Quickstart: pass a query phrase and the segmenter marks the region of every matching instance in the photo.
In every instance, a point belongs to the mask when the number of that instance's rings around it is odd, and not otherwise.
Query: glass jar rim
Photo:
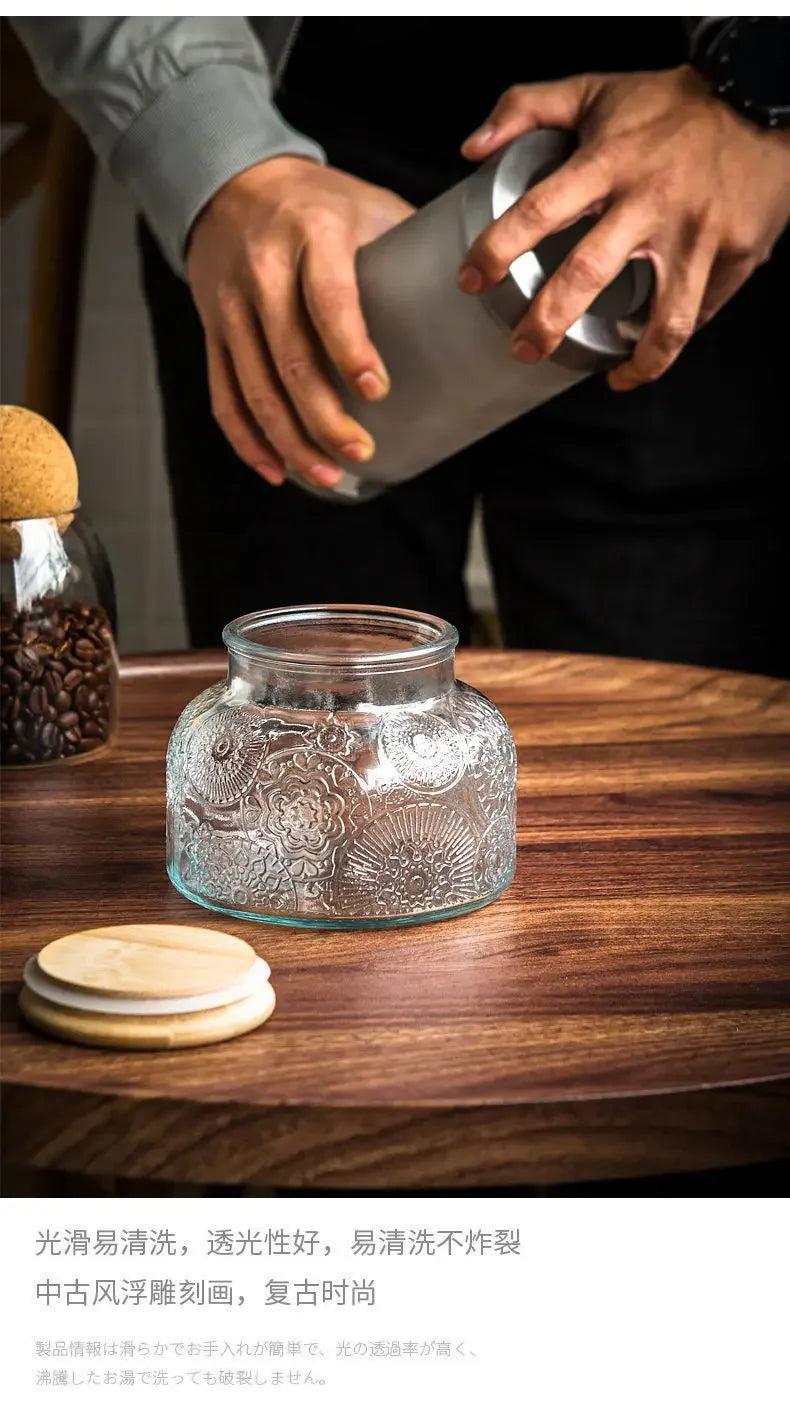
[[[0,525],[6,526],[47,521],[60,518],[66,515],[74,515],[82,509],[82,501],[78,500],[68,508],[50,510],[45,514],[6,516],[0,516]]]
[[[222,640],[232,655],[252,661],[279,663],[290,670],[339,669],[364,672],[421,668],[443,661],[452,656],[458,643],[458,632],[449,622],[433,615],[414,610],[356,604],[308,604],[261,610],[234,619],[223,629]],[[355,624],[384,631],[413,629],[414,639],[404,645],[384,650],[301,650],[279,643],[254,640],[250,634],[268,627],[299,626],[349,626]]]

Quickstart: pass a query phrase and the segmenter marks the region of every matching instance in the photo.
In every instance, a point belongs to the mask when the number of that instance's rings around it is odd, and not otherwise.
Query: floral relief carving
[[[168,864],[172,879],[209,905],[254,915],[334,922],[429,915],[477,904],[500,892],[511,876],[514,856],[515,752],[507,726],[493,705],[470,688],[458,686],[440,711],[401,707],[362,715],[316,714],[229,701],[225,682],[200,695],[181,716],[168,748]]]
[[[475,839],[468,822],[460,815],[442,804],[413,804],[395,812],[378,817],[359,833],[346,854],[339,880],[338,892],[342,913],[351,916],[401,916],[462,905],[474,899],[474,873]]]
[[[416,791],[427,792],[446,790],[456,783],[464,769],[464,759],[456,733],[449,723],[436,714],[422,711],[397,710],[390,713],[382,723],[380,735],[380,750],[383,757],[389,762],[400,781]]]
[[[227,806],[239,801],[247,791],[255,777],[266,743],[266,737],[257,716],[240,709],[225,709],[203,721],[197,728],[189,743],[186,760],[186,771],[190,782],[198,793],[212,805]]]
[[[339,721],[335,715],[331,714],[323,721],[319,720],[306,731],[305,740],[318,752],[342,758],[353,758],[362,747],[362,739],[359,733],[349,728],[346,724]]]
[[[337,851],[344,841],[352,812],[366,801],[364,785],[347,765],[308,751],[291,751],[268,758],[253,791],[244,804],[245,829],[251,838],[271,840],[292,878],[300,883],[331,875]]]
[[[507,724],[495,706],[485,697],[468,686],[458,683],[455,714],[467,760],[468,768],[477,788],[480,805],[489,819],[501,815],[510,817],[515,806],[517,778],[517,760],[514,742]]]
[[[502,814],[490,823],[478,843],[474,866],[474,881],[476,892],[483,893],[498,890],[506,884],[512,873],[515,862],[515,847],[513,822],[507,814]]]
[[[238,909],[264,908],[278,912],[290,910],[296,903],[295,890],[285,868],[272,847],[261,847],[242,834],[220,831],[205,820],[197,824],[183,856],[183,878],[187,885]]]

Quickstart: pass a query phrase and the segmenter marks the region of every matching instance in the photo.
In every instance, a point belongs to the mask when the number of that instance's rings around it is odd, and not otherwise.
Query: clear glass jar
[[[222,634],[229,653],[228,678],[205,691],[184,710],[171,736],[167,760],[167,866],[172,883],[191,901],[234,916],[306,926],[375,927],[450,917],[481,907],[501,895],[512,879],[515,862],[516,756],[508,725],[492,702],[454,677],[455,628],[429,615],[369,606],[327,605],[265,611],[237,619]]]
[[[113,740],[118,719],[118,664],[115,646],[115,599],[110,567],[100,542],[77,508],[56,517],[0,521],[0,697],[0,762],[4,768],[84,761]]]

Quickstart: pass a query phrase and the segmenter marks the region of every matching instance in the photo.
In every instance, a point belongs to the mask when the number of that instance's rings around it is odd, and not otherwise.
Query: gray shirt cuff
[[[220,63],[204,65],[168,85],[148,109],[137,118],[111,152],[110,173],[130,189],[174,270],[184,276],[186,242],[195,219],[212,196],[234,175],[266,159],[282,155],[300,156],[322,163],[327,159],[321,147],[288,125],[269,99],[265,77],[243,68]]]

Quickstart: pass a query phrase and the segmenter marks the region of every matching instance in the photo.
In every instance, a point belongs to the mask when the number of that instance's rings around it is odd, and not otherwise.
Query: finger
[[[477,293],[503,279],[516,258],[535,247],[543,238],[569,224],[591,206],[609,196],[612,186],[612,175],[607,164],[597,153],[585,148],[577,152],[557,171],[530,189],[482,233],[470,248],[459,273],[459,285],[464,292]]]
[[[712,247],[698,247],[690,256],[687,249],[678,244],[665,270],[659,270],[659,283],[648,324],[629,360],[618,366],[608,376],[609,387],[616,391],[626,391],[658,378],[672,365],[696,329],[715,251]]]
[[[280,380],[306,432],[317,444],[326,446],[330,454],[337,454],[347,460],[362,462],[370,460],[375,448],[371,436],[346,411],[324,365],[316,340],[311,337],[298,283],[290,263],[275,264],[270,258],[270,263],[257,290],[259,314],[268,350]]]
[[[292,407],[265,348],[261,330],[252,308],[240,301],[235,306],[225,308],[223,333],[242,397],[255,424],[263,430],[286,466],[295,469],[317,485],[330,487],[339,483],[343,473],[327,454],[312,444],[306,435]]]
[[[461,153],[471,160],[480,160],[521,134],[539,127],[575,128],[594,80],[588,75],[545,84],[517,85],[506,91],[499,100],[488,118],[462,145]]]
[[[390,385],[388,373],[369,336],[360,304],[356,275],[354,252],[339,234],[331,233],[308,245],[302,259],[302,291],[308,313],[328,356],[349,388],[368,400],[377,401],[386,396]]]
[[[572,325],[586,312],[597,297],[621,272],[634,252],[652,233],[656,216],[641,202],[621,202],[609,210],[573,249],[536,296],[527,314],[516,327],[511,338],[514,356],[525,362],[535,362],[555,351]]]
[[[271,484],[275,486],[282,484],[285,478],[283,465],[275,450],[252,420],[240,392],[229,355],[217,338],[207,332],[206,345],[208,379],[212,410],[215,418],[236,455]]]
[[[754,272],[759,262],[753,257],[721,258],[714,263],[703,299],[698,322],[700,327],[708,322],[734,295]]]

